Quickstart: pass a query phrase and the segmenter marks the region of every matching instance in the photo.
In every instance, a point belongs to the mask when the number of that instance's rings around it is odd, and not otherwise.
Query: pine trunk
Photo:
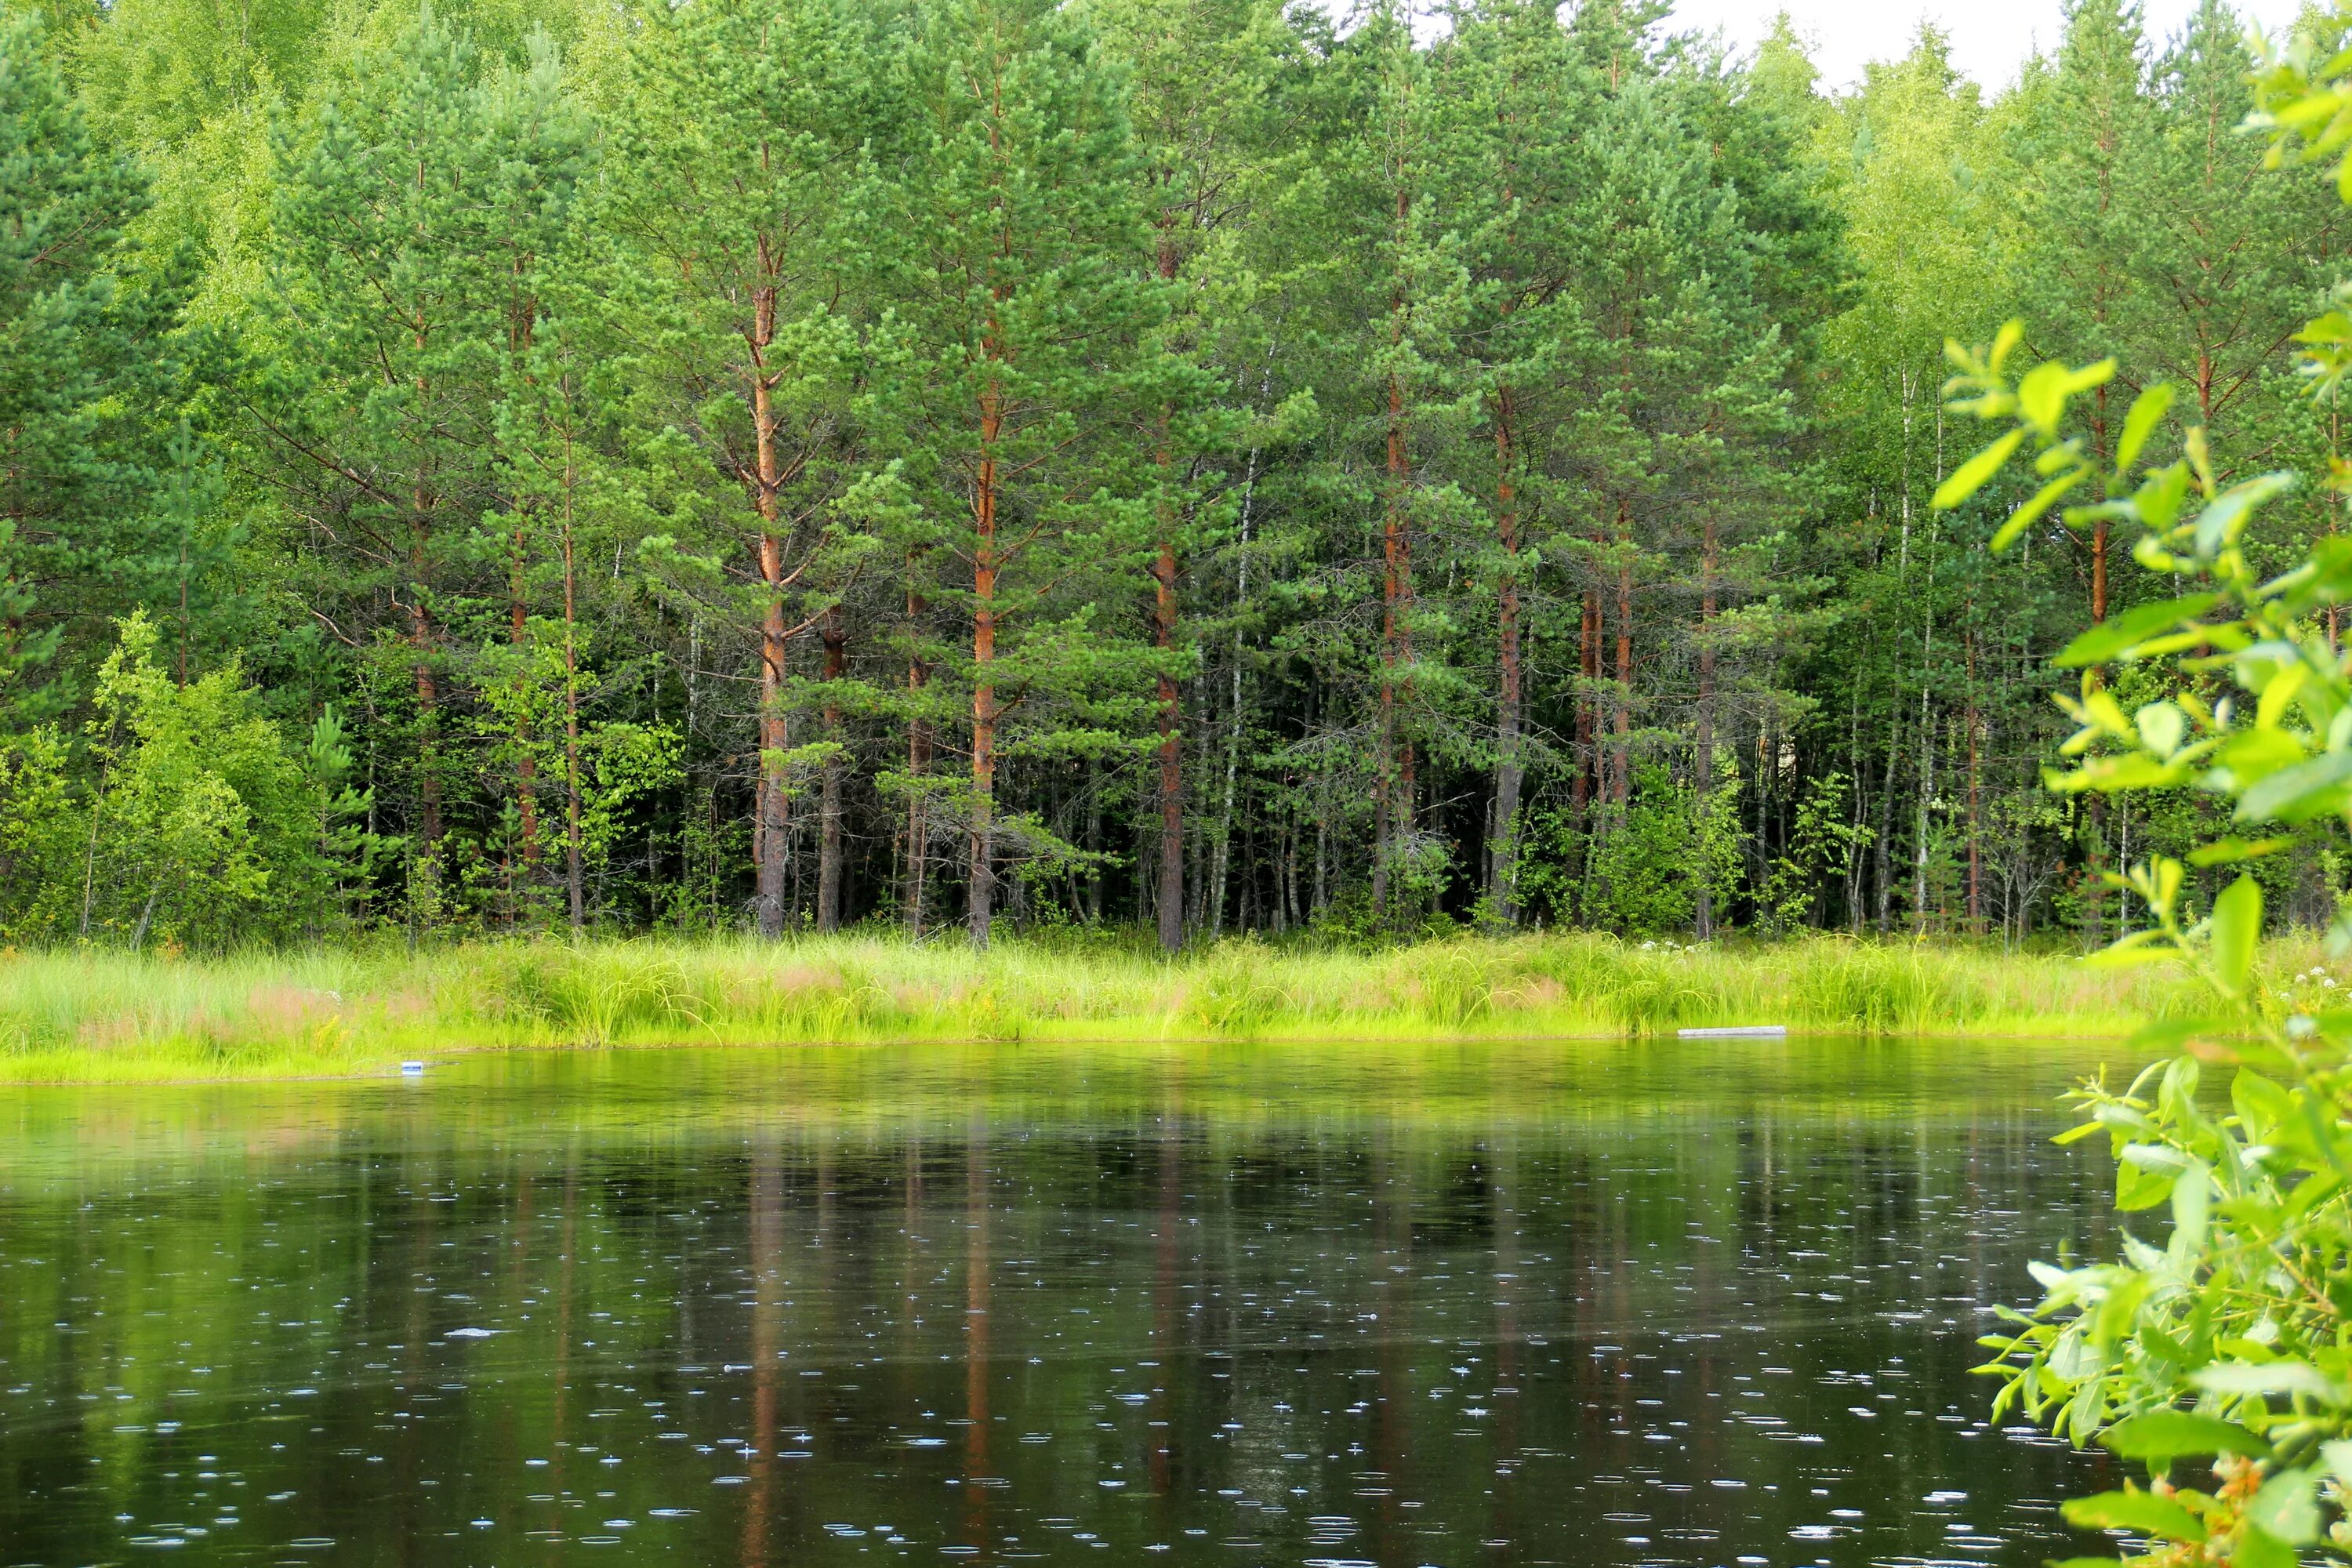
[[[1519,522],[1513,466],[1511,392],[1506,384],[1496,396],[1497,531],[1506,559],[1497,589],[1499,690],[1490,898],[1496,919],[1507,927],[1517,921],[1518,814],[1524,771],[1520,756],[1520,729],[1523,700],[1518,589]]]
[[[1596,787],[1598,764],[1597,698],[1601,612],[1598,597],[1588,588],[1583,595],[1579,633],[1579,685],[1574,702],[1575,767],[1571,782],[1571,804],[1574,819],[1580,830],[1584,828]]]
[[[532,738],[528,709],[518,721],[517,738],[520,753],[517,764],[517,789],[521,858],[526,877],[535,870],[540,858],[536,759],[530,749]],[[523,528],[517,527],[509,586],[509,645],[520,656],[528,644],[528,610],[524,569],[527,541]],[[528,679],[528,674],[519,668],[517,679]]]
[[[972,946],[983,951],[989,943],[993,896],[993,816],[998,715],[993,680],[997,624],[996,592],[998,571],[996,528],[998,479],[995,449],[1001,421],[1000,394],[992,387],[982,393],[981,424],[982,453],[974,491],[975,525],[973,658],[974,678],[968,927]]]
[[[772,380],[761,358],[773,335],[774,290],[771,287],[758,295],[751,342],[756,465],[754,491],[761,525],[755,563],[765,591],[761,627],[758,725],[759,763],[754,827],[758,931],[764,938],[779,938],[783,927],[788,852],[788,784],[785,757],[789,745],[789,726],[784,706],[788,635],[782,599],[784,574],[778,494],[782,478],[774,437],[779,420],[772,404]]]
[[[929,854],[928,799],[921,785],[930,763],[932,743],[929,724],[920,712],[921,694],[929,682],[929,668],[917,651],[909,653],[906,678],[909,701],[908,733],[908,771],[913,785],[908,796],[902,913],[909,935],[919,938],[924,929],[928,866]],[[919,650],[922,619],[929,605],[911,585],[906,598],[910,637]],[[908,568],[910,585],[917,560],[910,554]]]
[[[1383,512],[1383,584],[1382,670],[1380,689],[1380,752],[1375,806],[1380,819],[1373,878],[1374,914],[1384,922],[1394,914],[1390,863],[1409,844],[1413,817],[1409,742],[1400,743],[1398,705],[1400,671],[1410,660],[1409,626],[1411,557],[1407,495],[1411,477],[1406,442],[1406,402],[1402,370],[1392,363],[1387,375],[1386,475]],[[1402,156],[1392,170],[1395,238],[1402,247],[1410,207]],[[1402,276],[1391,295],[1391,353],[1402,353],[1407,301]]]
[[[1898,714],[1890,723],[1887,742],[1887,751],[1874,843],[1874,858],[1877,882],[1875,920],[1878,931],[1885,936],[1891,929],[1893,889],[1892,830],[1893,805],[1898,786],[1901,719]]]
[[[1631,558],[1630,522],[1623,502],[1619,502],[1619,561],[1616,588],[1614,729],[1612,790],[1612,801],[1621,817],[1630,801],[1631,733],[1631,696],[1633,689],[1633,574]]]
[[[1709,518],[1704,527],[1702,552],[1696,757],[1694,761],[1695,795],[1703,824],[1712,792],[1715,736],[1716,652],[1711,637],[1711,625],[1717,608],[1716,574],[1717,534],[1714,520]],[[1703,941],[1712,936],[1714,926],[1713,889],[1700,866],[1696,898],[1696,934]]]
[[[1934,763],[1937,736],[1929,710],[1929,693],[1927,671],[1932,665],[1932,633],[1923,646],[1923,667],[1919,720],[1920,752],[1915,828],[1913,899],[1915,930],[1924,936],[1927,926],[1927,882],[1930,845],[1930,813],[1934,784]]]
[[[1157,459],[1162,486],[1160,549],[1153,573],[1155,586],[1154,640],[1162,662],[1157,687],[1160,712],[1159,781],[1160,838],[1156,903],[1158,937],[1164,952],[1178,952],[1183,942],[1183,847],[1184,826],[1180,689],[1171,664],[1178,640],[1176,508],[1171,495],[1172,467],[1167,412],[1162,410]],[[1179,254],[1167,226],[1174,215],[1163,215],[1157,260],[1161,281],[1172,282],[1178,270]]]
[[[822,779],[820,847],[817,904],[817,929],[827,935],[838,931],[842,924],[843,840],[843,785],[845,763],[838,750],[826,758]],[[846,626],[841,607],[836,604],[825,613],[819,630],[824,652],[820,676],[827,689],[822,713],[827,740],[838,748],[842,742],[842,716],[836,689],[845,672]]]
[[[1222,798],[1209,924],[1213,939],[1221,934],[1235,808],[1239,749],[1244,722],[1244,642],[1237,626],[1233,638],[1230,700]],[[1247,604],[1250,533],[1257,454],[1254,449],[1249,460],[1239,527],[1240,557],[1236,576],[1236,609]]]
[[[1178,614],[1175,547],[1171,523],[1166,525],[1154,571],[1155,593],[1154,636],[1163,661],[1158,682],[1160,735],[1159,763],[1160,847],[1156,901],[1158,937],[1163,951],[1173,954],[1183,943],[1184,883],[1184,831],[1180,686],[1166,661],[1174,656]]]
[[[569,920],[575,932],[584,924],[583,869],[582,820],[574,546],[570,493],[572,477],[567,467],[565,529],[562,541],[565,695],[566,837],[566,883]]]
[[[1983,909],[1981,892],[1980,795],[1981,776],[1980,770],[1979,719],[1976,676],[1977,656],[1975,633],[1972,627],[1965,637],[1965,661],[1969,692],[1966,710],[1968,786],[1967,857],[1967,913],[1971,933],[1983,933]]]
[[[1090,759],[1087,769],[1087,811],[1085,847],[1090,856],[1101,856],[1104,841],[1100,769],[1097,763]],[[1085,889],[1085,905],[1089,924],[1099,924],[1101,921],[1105,879],[1099,859],[1091,863]]]
[[[414,662],[413,674],[419,724],[420,875],[428,891],[437,887],[438,857],[443,826],[436,741],[438,693],[432,658],[436,635],[424,582],[424,524],[420,515],[412,552],[412,603],[410,606],[410,640]]]
[[[426,473],[421,467],[412,478],[410,558],[411,595],[410,627],[419,730],[419,764],[420,845],[418,868],[428,907],[437,911],[438,861],[443,826],[436,742],[438,691],[433,667],[435,635],[427,581],[428,543],[432,526],[433,497]],[[415,379],[414,389],[418,408],[429,407],[427,379],[420,373]],[[421,323],[415,331],[415,347],[421,359],[426,350],[427,334]]]
[[[1410,474],[1404,438],[1404,402],[1402,378],[1392,374],[1389,379],[1388,491],[1383,524],[1383,595],[1382,676],[1380,689],[1381,764],[1378,792],[1383,851],[1374,868],[1375,912],[1385,920],[1391,913],[1390,860],[1409,842],[1414,821],[1412,776],[1413,763],[1412,742],[1400,736],[1399,685],[1408,679],[1411,658],[1412,548],[1405,503]]]
[[[1222,934],[1228,881],[1236,802],[1239,741],[1243,722],[1241,651],[1236,637],[1228,730],[1217,837],[1213,854],[1213,871],[1208,919],[1212,940]]]

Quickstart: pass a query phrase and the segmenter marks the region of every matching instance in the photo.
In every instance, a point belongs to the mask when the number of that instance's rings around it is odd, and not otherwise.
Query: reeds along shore
[[[2197,993],[2169,970],[2093,968],[2067,956],[1816,938],[1772,945],[1681,948],[1583,935],[1533,935],[1497,940],[1462,938],[1364,953],[1225,942],[1172,961],[1129,949],[1005,943],[986,953],[867,936],[787,941],[496,942],[418,951],[365,949],[186,959],[72,951],[0,955],[0,1080],[80,1082],[288,1077],[391,1070],[400,1059],[479,1048],[954,1040],[1370,1039],[1639,1036],[1694,1026],[1771,1023],[1814,1031],[1943,1036],[2125,1035],[2149,1018],[2192,1008]],[[2285,942],[2268,956],[2279,967],[2309,965],[2314,945]]]

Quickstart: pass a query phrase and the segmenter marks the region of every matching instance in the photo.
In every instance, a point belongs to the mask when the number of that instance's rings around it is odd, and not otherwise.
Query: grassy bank
[[[1003,944],[982,961],[956,944],[913,945],[868,936],[785,942],[493,943],[419,952],[356,950],[177,960],[96,952],[0,956],[0,1081],[126,1081],[383,1072],[402,1059],[478,1048],[906,1040],[1279,1039],[1639,1036],[1681,1026],[1765,1023],[1823,1031],[1958,1036],[2124,1034],[2150,1016],[2189,1005],[2192,992],[2161,969],[2097,970],[2062,956],[1815,939],[1774,945],[1675,950],[1580,935],[1449,941],[1370,953],[1281,950],[1233,942],[1170,963],[1139,952]],[[2312,959],[2298,948],[2275,956],[2301,966]]]

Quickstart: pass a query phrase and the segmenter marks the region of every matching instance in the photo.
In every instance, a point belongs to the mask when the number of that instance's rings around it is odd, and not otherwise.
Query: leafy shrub
[[[2041,486],[1995,535],[2001,547],[2073,497],[2065,520],[2138,528],[2133,558],[2162,581],[2158,598],[2084,631],[2058,659],[2086,673],[2067,706],[2079,723],[2049,782],[2057,791],[2139,796],[2189,790],[2227,804],[2236,831],[2178,858],[2154,855],[2111,879],[2143,902],[2153,921],[2100,955],[2108,964],[2171,961],[2197,974],[2212,998],[2206,1015],[2153,1025],[2140,1043],[2172,1053],[2123,1089],[2095,1080],[2073,1096],[2084,1118],[2071,1138],[2105,1138],[2116,1164],[2117,1209],[2171,1220],[2160,1245],[2143,1220],[2126,1220],[2120,1258],[2069,1268],[2037,1266],[2044,1300],[1987,1342],[2002,1385],[1996,1414],[2013,1407],[2146,1467],[2147,1481],[2065,1505],[2077,1526],[2126,1531],[2151,1543],[2144,1563],[2288,1568],[2309,1553],[2352,1557],[2352,1018],[2315,978],[2264,973],[2257,960],[2266,898],[2258,877],[2242,869],[2201,915],[2192,906],[2193,871],[2243,866],[2289,847],[2299,827],[2352,823],[2352,671],[2326,632],[2326,612],[2352,599],[2352,538],[2320,538],[2285,572],[2257,569],[2252,529],[2298,479],[2284,471],[2220,487],[2196,428],[2169,464],[2141,463],[2169,409],[2169,388],[2143,392],[2122,424],[2112,463],[2067,425],[2069,403],[2111,378],[2116,366],[2044,363],[2012,380],[2004,363],[2022,335],[2014,322],[1984,352],[1954,352],[1956,406],[2009,427],[1944,485],[1937,504],[1957,505],[2028,448]],[[2340,154],[2352,138],[2352,13],[2343,14],[2267,61],[2259,100],[2278,163]],[[2352,316],[2334,310],[2305,328],[2312,384],[2331,397],[2352,365]],[[2106,670],[2135,664],[2166,676],[2127,712]],[[2207,1069],[2229,1072],[2227,1107],[2203,1099]],[[2352,949],[2352,925],[2338,918],[2331,945]],[[2338,161],[2339,189],[2352,197],[2352,162]],[[2351,477],[2338,465],[2325,482],[2341,490]]]
[[[1705,803],[1661,765],[1650,764],[1636,770],[1632,798],[1620,821],[1597,837],[1581,914],[1588,923],[1625,935],[1652,936],[1689,928],[1702,887],[1722,895],[1734,884],[1738,871],[1736,825],[1728,818],[1737,798],[1731,788],[1717,789]]]
[[[0,932],[11,941],[74,938],[208,948],[315,930],[329,908],[339,819],[355,809],[351,791],[340,789],[336,738],[299,751],[266,714],[235,665],[181,686],[157,662],[158,634],[141,612],[121,622],[119,644],[100,668],[86,741],[98,763],[94,784],[83,795],[68,789],[66,739],[53,729],[37,731],[0,753],[0,852],[10,874],[0,880]]]

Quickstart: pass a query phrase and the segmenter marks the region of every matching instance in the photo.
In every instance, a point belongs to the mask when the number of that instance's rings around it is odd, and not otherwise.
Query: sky
[[[1751,45],[1769,29],[1774,14],[1784,7],[1813,45],[1824,88],[1840,89],[1858,81],[1865,63],[1905,54],[1923,21],[1935,21],[1950,36],[1955,66],[1990,89],[2006,85],[2031,53],[2054,47],[2060,29],[2059,0],[1679,0],[1669,26],[1707,29],[1720,26],[1737,46]],[[2178,30],[2193,9],[2196,0],[2142,0],[2150,36],[2160,37]],[[2238,0],[2237,11],[2265,26],[2277,26],[2295,14],[2292,0]]]

